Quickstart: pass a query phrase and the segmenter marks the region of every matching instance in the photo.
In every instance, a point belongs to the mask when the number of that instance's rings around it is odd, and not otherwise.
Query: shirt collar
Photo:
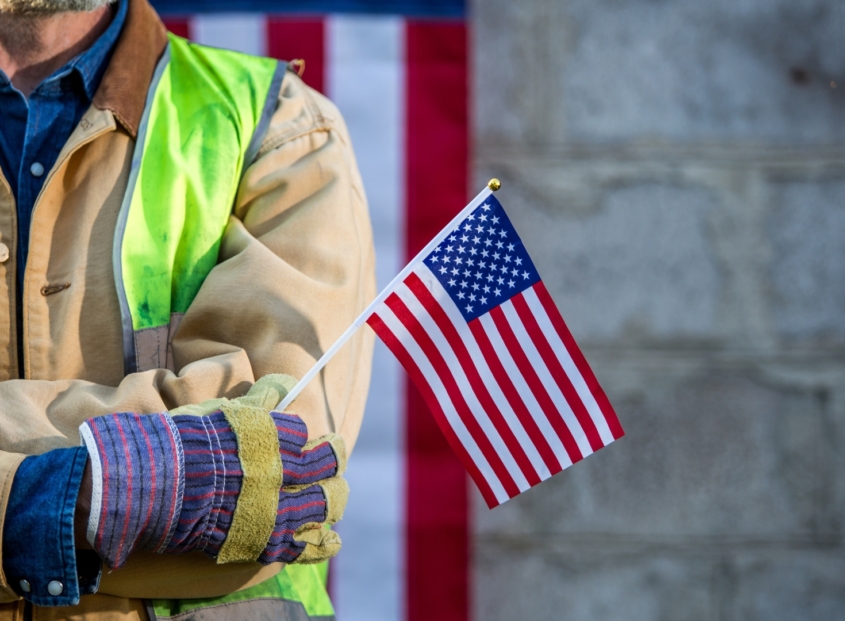
[[[162,22],[147,0],[119,0],[118,11],[106,32],[95,43],[96,47],[105,38],[99,69],[103,72],[101,77],[95,74],[85,81],[85,93],[94,93],[90,100],[98,109],[111,111],[122,126],[135,138],[144,108],[148,88],[157,63],[168,43],[167,32]],[[14,88],[5,73],[0,70],[0,91]],[[90,49],[70,62],[77,62],[87,55]],[[66,66],[60,72],[68,71]],[[109,43],[111,37],[116,38]]]
[[[116,119],[132,138],[136,137],[145,104],[147,93],[156,65],[168,43],[168,36],[164,25],[147,0],[128,0],[128,10],[124,27],[115,47],[110,61],[92,103],[98,109],[111,111]]]
[[[96,91],[104,74],[113,50],[123,28],[127,12],[128,0],[118,0],[118,9],[110,25],[88,49],[73,59],[64,67],[56,72],[53,77],[57,77],[75,70],[81,78],[84,89],[89,101],[93,99]]]

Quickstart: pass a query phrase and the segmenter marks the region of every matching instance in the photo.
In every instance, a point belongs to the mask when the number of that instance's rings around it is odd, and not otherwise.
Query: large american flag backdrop
[[[201,43],[289,60],[302,57],[307,62],[303,80],[330,97],[340,108],[348,124],[368,196],[375,235],[380,289],[388,283],[400,270],[467,203],[469,153],[467,33],[464,0],[296,0],[290,1],[152,0],[171,31]],[[332,565],[330,587],[340,621],[425,620],[462,621],[470,617],[469,509],[466,471],[447,443],[418,391],[409,382],[395,357],[378,340],[367,415],[347,476],[353,491],[344,520],[339,526],[345,548]]]

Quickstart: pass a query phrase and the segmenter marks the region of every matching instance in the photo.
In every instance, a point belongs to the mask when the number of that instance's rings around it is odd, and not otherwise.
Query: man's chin
[[[73,12],[92,11],[114,2],[116,0],[0,0],[0,12],[22,15],[47,15],[64,12]]]

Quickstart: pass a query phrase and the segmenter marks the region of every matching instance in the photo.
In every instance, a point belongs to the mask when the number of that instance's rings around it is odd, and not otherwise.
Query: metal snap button
[[[57,596],[61,595],[63,591],[63,585],[60,581],[53,580],[47,584],[47,589],[50,595]]]
[[[26,593],[30,593],[32,589],[31,588],[31,584],[25,579],[23,579],[18,582],[22,591]]]
[[[4,243],[0,242],[0,263],[5,263],[9,259],[10,255],[10,251],[8,246]]]

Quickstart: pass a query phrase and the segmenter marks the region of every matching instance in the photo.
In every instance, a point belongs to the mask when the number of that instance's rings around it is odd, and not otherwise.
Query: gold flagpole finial
[[[490,189],[494,192],[500,189],[501,185],[501,183],[497,178],[493,178],[487,184]]]
[[[305,71],[306,64],[305,59],[297,58],[291,60],[288,64],[289,68],[296,72],[299,77],[302,77]]]

